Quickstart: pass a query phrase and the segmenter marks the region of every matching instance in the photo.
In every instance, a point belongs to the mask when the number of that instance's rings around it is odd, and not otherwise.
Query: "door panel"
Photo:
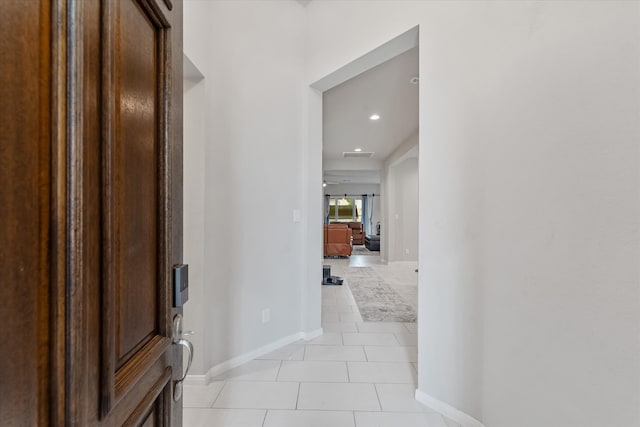
[[[152,411],[149,415],[146,420],[142,425],[142,427],[153,427],[157,426],[157,422],[156,421],[158,416],[158,412],[154,407]]]
[[[162,86],[161,57],[168,55],[165,48],[159,44],[158,31],[149,18],[150,11],[131,1],[124,0],[114,5],[115,13],[111,22],[115,28],[108,32],[115,38],[107,42],[115,47],[111,69],[113,73],[114,116],[104,118],[113,125],[110,155],[106,162],[110,167],[107,173],[107,184],[113,188],[113,197],[108,206],[113,216],[107,238],[114,240],[113,253],[109,255],[107,265],[115,270],[112,278],[116,294],[116,368],[121,368],[133,355],[158,334],[159,316],[166,315],[160,306],[157,285],[160,269],[158,244],[162,237],[159,218],[159,202],[166,196],[159,193],[159,176],[162,142],[158,138],[165,133],[159,126],[162,115],[159,90]]]
[[[0,17],[0,252],[0,314],[5,332],[0,349],[0,424],[7,426],[47,425],[49,421],[49,391],[51,380],[49,344],[52,338],[49,323],[51,312],[49,303],[52,254],[50,237],[51,183],[50,175],[52,130],[49,106],[51,102],[51,57],[50,53],[51,11],[47,1],[35,1],[25,2],[3,2]]]
[[[0,291],[0,311],[10,335],[0,349],[0,401],[1,425],[15,426],[181,426],[181,402],[172,399],[175,381],[182,376],[182,347],[172,344],[172,318],[182,310],[172,307],[172,265],[182,264],[182,4],[174,0],[31,0],[27,2],[5,1],[0,19],[0,99],[0,139],[0,261],[4,279]]]
[[[176,20],[176,11],[168,10],[165,3],[148,0],[100,1],[101,30],[99,34],[101,97],[100,113],[101,145],[97,168],[90,169],[101,171],[99,209],[103,224],[101,230],[102,251],[95,254],[101,258],[101,285],[97,291],[102,304],[99,328],[100,341],[94,341],[94,354],[101,366],[99,375],[100,403],[97,420],[89,419],[107,425],[139,425],[153,403],[155,410],[152,419],[155,425],[168,425],[177,408],[171,398],[171,379],[180,375],[181,352],[171,343],[171,318],[179,311],[171,309],[171,259],[180,259],[180,253],[174,253],[169,241],[171,230],[181,232],[181,216],[173,217],[165,212],[173,208],[171,191],[182,191],[168,180],[182,180],[169,172],[173,166],[167,159],[168,153],[181,147],[181,135],[171,133],[174,126],[179,127],[181,111],[173,104],[172,88],[168,83],[175,69],[169,66],[174,56],[170,37],[180,34],[170,23],[170,17]]]

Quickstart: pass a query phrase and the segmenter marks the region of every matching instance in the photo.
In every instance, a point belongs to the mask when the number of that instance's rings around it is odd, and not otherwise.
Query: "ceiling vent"
[[[371,158],[374,154],[374,152],[343,152],[343,158]]]

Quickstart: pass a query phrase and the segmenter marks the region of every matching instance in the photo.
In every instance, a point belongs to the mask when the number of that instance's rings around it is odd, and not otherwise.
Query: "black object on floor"
[[[331,266],[329,265],[323,265],[323,280],[327,277],[331,275]]]
[[[339,277],[335,276],[328,276],[323,279],[322,285],[342,285],[343,283],[343,279]]]

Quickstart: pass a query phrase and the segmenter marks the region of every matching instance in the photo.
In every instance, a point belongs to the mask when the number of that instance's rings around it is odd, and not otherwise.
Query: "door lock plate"
[[[174,267],[173,270],[173,274],[174,302],[173,306],[177,308],[182,307],[184,303],[188,300],[188,264],[182,264]]]

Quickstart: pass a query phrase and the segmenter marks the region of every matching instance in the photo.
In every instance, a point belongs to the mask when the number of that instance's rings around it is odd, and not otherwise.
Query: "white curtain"
[[[368,197],[366,194],[362,195],[362,212],[361,221],[363,225],[363,230],[365,235],[370,234],[369,232],[370,228],[369,225],[368,214],[369,210],[367,200],[368,202]]]

